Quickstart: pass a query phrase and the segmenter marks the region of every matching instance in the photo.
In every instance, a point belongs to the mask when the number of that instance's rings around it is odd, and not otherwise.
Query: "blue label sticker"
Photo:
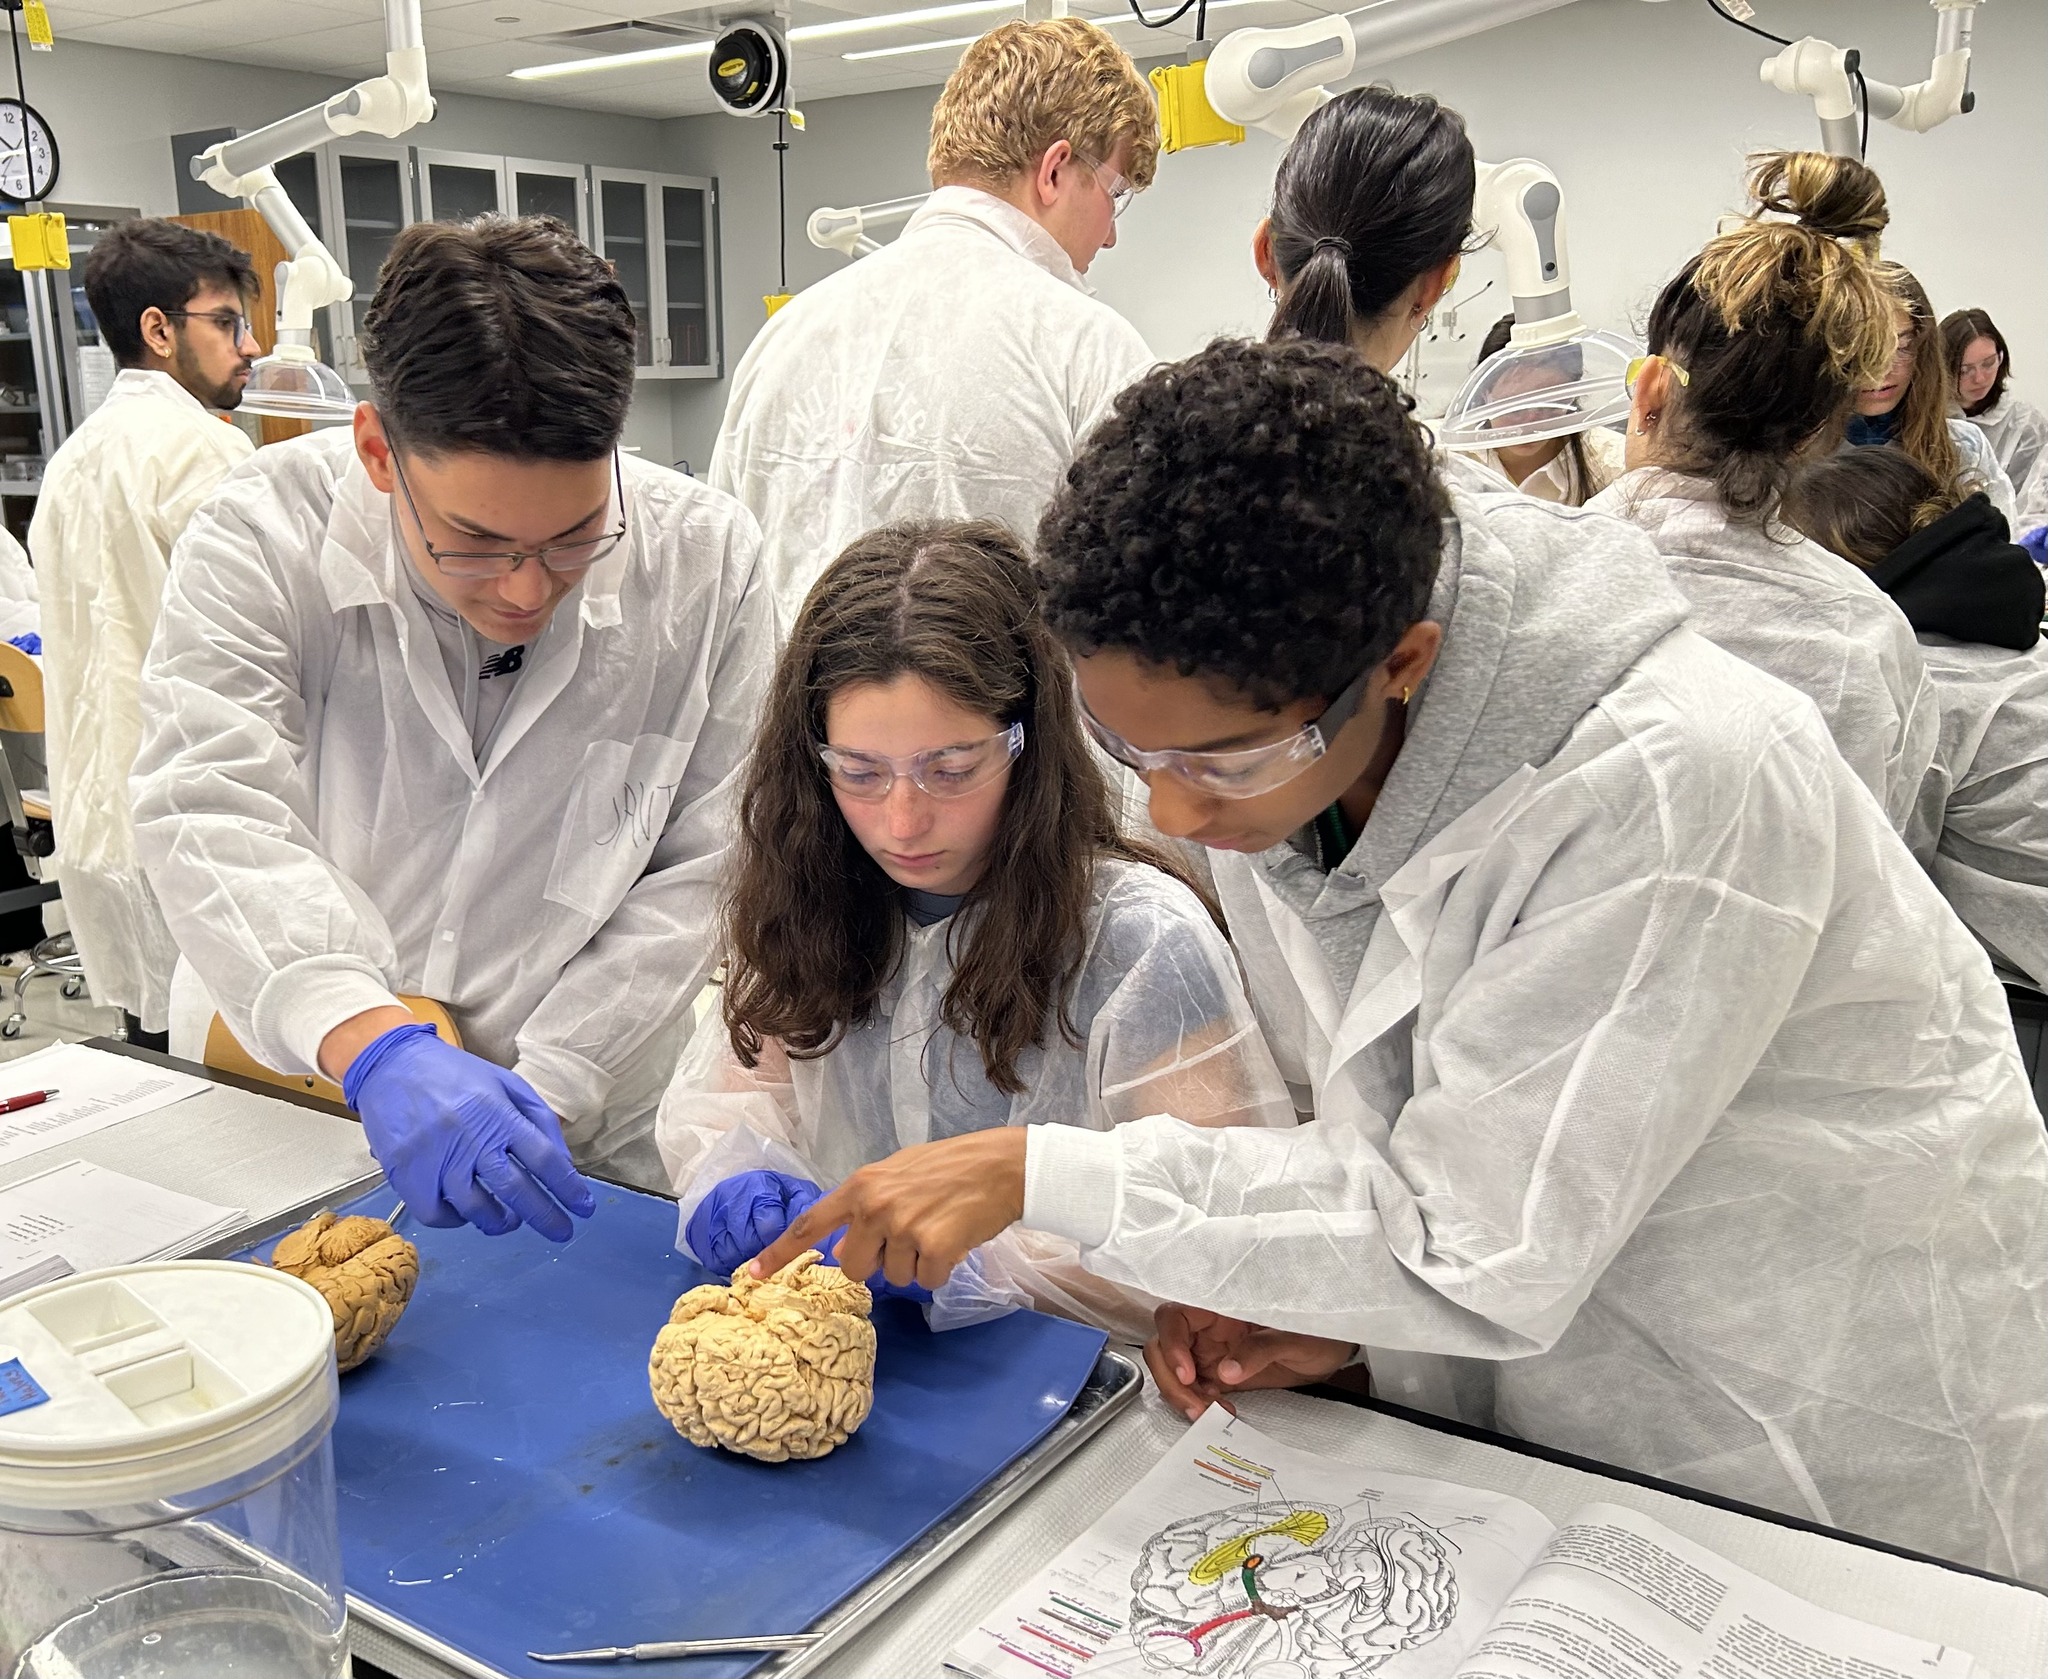
[[[18,1359],[0,1362],[0,1416],[38,1406],[48,1402],[49,1397],[25,1368]]]

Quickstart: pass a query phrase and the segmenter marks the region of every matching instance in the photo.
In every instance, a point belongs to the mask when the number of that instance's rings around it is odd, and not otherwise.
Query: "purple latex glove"
[[[708,1192],[692,1214],[685,1231],[686,1245],[702,1266],[727,1276],[744,1266],[776,1240],[798,1216],[823,1197],[823,1190],[814,1182],[770,1169],[754,1169],[723,1179]],[[866,1285],[879,1298],[906,1298],[922,1304],[931,1302],[930,1292],[915,1284],[897,1287],[879,1269]],[[845,1229],[834,1230],[819,1246],[825,1261],[836,1264],[836,1247]]]
[[[773,1170],[755,1169],[726,1178],[714,1186],[694,1210],[685,1232],[687,1246],[702,1266],[720,1274],[730,1274],[749,1262],[780,1236],[799,1215],[822,1197],[821,1187],[807,1180]]]
[[[488,1235],[503,1235],[525,1223],[553,1242],[567,1242],[574,1232],[570,1214],[587,1219],[595,1210],[594,1191],[575,1169],[555,1114],[523,1078],[480,1057],[441,1042],[433,1026],[415,1021],[380,1035],[357,1056],[344,1077],[344,1099],[358,1113],[373,1153],[410,1212],[426,1225],[445,1228],[469,1223]]]

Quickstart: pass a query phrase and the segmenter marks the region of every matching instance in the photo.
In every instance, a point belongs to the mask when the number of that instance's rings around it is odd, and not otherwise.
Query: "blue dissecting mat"
[[[388,1343],[368,1364],[344,1377],[334,1444],[346,1578],[351,1596],[506,1674],[741,1676],[770,1657],[751,1656],[543,1668],[525,1654],[635,1642],[804,1631],[1052,1430],[1087,1382],[1107,1339],[1100,1331],[1030,1312],[934,1336],[907,1302],[879,1302],[876,1396],[872,1414],[851,1442],[820,1461],[765,1464],[688,1444],[653,1407],[646,1357],[678,1294],[714,1277],[674,1251],[674,1203],[602,1184],[598,1212],[564,1248],[522,1230],[504,1238],[402,1225],[422,1258],[417,1294]],[[383,1188],[338,1210],[384,1216],[396,1198]]]

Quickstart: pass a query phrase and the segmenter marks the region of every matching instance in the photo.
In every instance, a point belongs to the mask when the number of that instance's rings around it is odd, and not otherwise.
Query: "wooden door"
[[[250,312],[251,327],[264,355],[274,349],[276,314],[275,270],[288,256],[281,243],[256,210],[244,208],[227,211],[195,213],[168,218],[182,225],[219,235],[252,257],[259,282],[259,295]],[[262,444],[268,444],[307,433],[311,428],[310,422],[270,416],[258,416]]]

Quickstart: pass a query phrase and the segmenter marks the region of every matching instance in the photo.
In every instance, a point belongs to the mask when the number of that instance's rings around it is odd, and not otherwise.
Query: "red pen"
[[[59,1094],[56,1089],[36,1091],[16,1096],[0,1099],[0,1115],[11,1113],[45,1103]]]

